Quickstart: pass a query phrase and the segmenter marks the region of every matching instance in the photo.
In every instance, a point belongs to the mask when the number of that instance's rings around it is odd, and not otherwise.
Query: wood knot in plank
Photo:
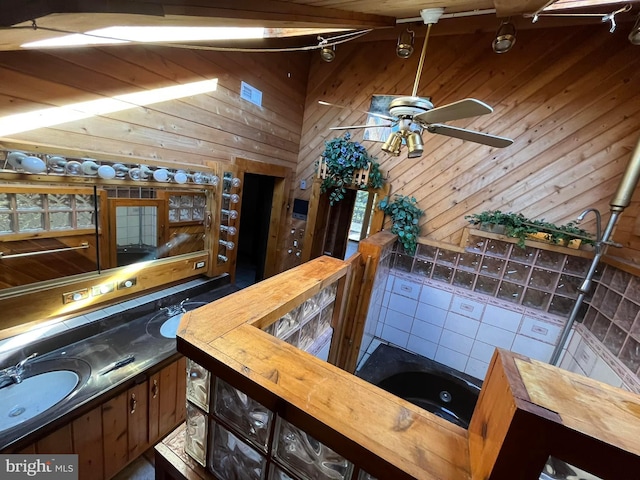
[[[393,430],[399,432],[407,430],[414,422],[414,414],[410,411],[406,409],[401,407],[397,417],[394,425]]]

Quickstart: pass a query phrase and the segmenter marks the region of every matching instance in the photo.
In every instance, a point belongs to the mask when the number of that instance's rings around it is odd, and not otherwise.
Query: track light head
[[[640,14],[638,14],[638,16],[634,25],[631,31],[628,36],[628,38],[631,44],[636,45],[640,45]]]
[[[414,42],[415,33],[408,29],[405,31],[401,32],[398,38],[396,50],[398,57],[406,59],[410,57],[413,52],[414,48],[413,46]]]
[[[508,20],[502,22],[498,29],[495,37],[492,43],[492,47],[494,52],[499,54],[508,52],[514,45],[516,41],[516,32],[515,25]]]
[[[332,46],[326,45],[321,48],[320,53],[322,60],[328,63],[333,61],[335,58],[335,45]]]

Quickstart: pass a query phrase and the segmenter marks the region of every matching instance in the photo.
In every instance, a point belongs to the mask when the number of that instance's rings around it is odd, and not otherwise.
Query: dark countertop
[[[178,304],[188,298],[185,307],[193,309],[239,290],[229,283],[228,275],[210,280],[191,289],[164,297],[53,336],[1,354],[0,369],[13,365],[35,352],[37,356],[26,364],[24,371],[24,379],[51,370],[74,370],[81,379],[75,390],[60,403],[40,414],[13,427],[0,432],[0,450],[27,441],[27,437],[35,438],[45,427],[62,425],[84,406],[101,403],[101,398],[111,392],[118,391],[146,380],[146,373],[158,365],[162,365],[180,357],[176,350],[175,338],[166,338],[160,335],[160,325],[171,316],[162,308]],[[110,370],[117,363],[132,356],[134,360],[119,368]],[[0,405],[2,405],[4,388],[0,388]],[[46,392],[34,392],[34,394],[46,394]]]

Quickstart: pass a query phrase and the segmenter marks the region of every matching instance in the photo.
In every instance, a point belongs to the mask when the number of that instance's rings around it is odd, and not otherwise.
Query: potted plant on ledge
[[[424,215],[424,211],[417,206],[417,200],[413,197],[396,195],[392,201],[388,196],[379,202],[378,208],[391,217],[393,222],[391,230],[391,233],[398,235],[398,240],[403,246],[405,252],[412,256],[415,253],[420,230],[419,223],[419,219]]]
[[[351,140],[351,136],[348,132],[342,137],[337,137],[325,142],[325,147],[318,165],[318,176],[322,178],[321,193],[330,192],[329,198],[331,206],[343,199],[346,192],[346,188],[351,187],[359,189],[374,188],[381,188],[384,183],[378,164],[368,153],[366,149],[361,143]]]

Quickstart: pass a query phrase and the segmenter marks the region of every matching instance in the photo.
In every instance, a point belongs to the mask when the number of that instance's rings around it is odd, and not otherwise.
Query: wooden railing
[[[377,479],[441,479],[452,480],[537,479],[549,455],[557,456],[604,478],[629,478],[640,471],[640,397],[506,351],[496,350],[469,429],[463,429],[268,334],[262,330],[336,281],[338,289],[332,325],[339,331],[350,331],[353,322],[362,323],[362,319],[346,317],[353,309],[348,304],[358,286],[357,305],[366,298],[366,288],[362,289],[364,270],[331,257],[321,257],[184,315],[178,333],[178,350],[212,373],[211,396],[215,389],[215,378],[219,378],[259,402],[273,413],[274,422],[268,437],[271,443],[278,435],[279,421],[289,422],[352,463],[348,478],[357,478],[361,469]],[[345,359],[344,335],[333,342],[329,359]],[[279,464],[270,442],[261,453],[267,470]],[[216,422],[214,408],[201,415],[209,417],[209,425]],[[202,478],[216,478],[198,466]]]

